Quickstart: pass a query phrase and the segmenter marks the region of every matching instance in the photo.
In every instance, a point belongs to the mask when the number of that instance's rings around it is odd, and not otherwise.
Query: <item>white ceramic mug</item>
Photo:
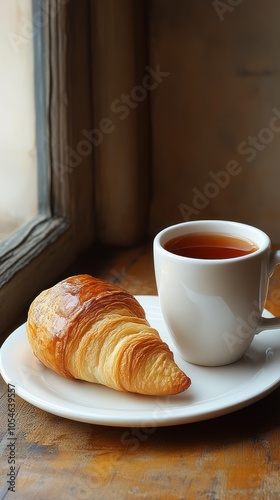
[[[236,222],[213,220],[201,220],[178,224],[162,230],[154,239],[154,261],[156,281],[163,317],[167,325],[174,343],[182,357],[191,363],[208,366],[224,365],[237,361],[245,354],[255,335],[266,329],[280,328],[280,318],[263,318],[263,314],[269,279],[275,267],[280,261],[280,251],[272,252],[270,239],[264,232],[254,227]],[[257,248],[253,253],[233,258],[207,259],[187,257],[174,254],[164,248],[169,240],[189,233],[209,233],[229,235],[250,240],[256,244]]]

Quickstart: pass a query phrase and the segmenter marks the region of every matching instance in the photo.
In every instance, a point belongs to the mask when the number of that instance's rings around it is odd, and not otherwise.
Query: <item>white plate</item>
[[[192,379],[192,386],[185,392],[175,396],[155,397],[117,392],[103,386],[80,381],[69,380],[44,367],[33,355],[25,334],[25,324],[11,334],[2,346],[0,364],[2,376],[6,382],[14,385],[17,394],[30,403],[50,413],[70,419],[89,423],[114,426],[151,427],[188,423],[213,418],[242,408],[262,398],[280,385],[280,330],[263,332],[255,338],[246,355],[239,362],[223,367],[211,368],[192,365],[184,361],[177,355],[161,315],[158,296],[138,296],[136,297],[145,309],[149,323],[158,330],[163,340],[167,342],[175,354],[175,359],[178,364]]]

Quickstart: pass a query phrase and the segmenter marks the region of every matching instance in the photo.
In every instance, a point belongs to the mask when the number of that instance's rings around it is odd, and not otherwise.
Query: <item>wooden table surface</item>
[[[0,498],[39,499],[168,499],[205,499],[209,500],[228,499],[280,499],[280,387],[260,401],[233,413],[209,420],[170,427],[138,428],[107,427],[76,422],[55,416],[37,408],[15,395],[15,438],[13,442],[8,432],[8,396],[13,396],[0,376],[1,404],[1,475]],[[156,291],[153,269],[151,243],[136,248],[122,251],[87,252],[66,274],[90,273],[119,284],[134,294],[154,295]],[[271,280],[267,306],[275,314],[280,314],[280,265]],[[16,473],[14,492],[8,490],[9,482]],[[15,471],[11,469],[13,459],[15,463]],[[102,253],[102,265],[99,261]]]

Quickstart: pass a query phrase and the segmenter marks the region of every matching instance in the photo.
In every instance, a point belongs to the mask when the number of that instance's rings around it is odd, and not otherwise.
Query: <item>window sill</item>
[[[18,271],[28,264],[50,244],[54,242],[57,238],[67,230],[69,224],[65,218],[59,217],[48,217],[39,215],[9,238],[0,244],[0,287],[7,283]]]

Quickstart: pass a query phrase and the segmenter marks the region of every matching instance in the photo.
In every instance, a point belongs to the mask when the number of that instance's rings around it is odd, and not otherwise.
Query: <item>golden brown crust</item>
[[[43,364],[67,378],[76,378],[106,385],[117,390],[157,395],[167,395],[179,393],[187,389],[192,381],[178,368],[173,359],[173,355],[168,346],[161,340],[157,331],[150,327],[146,319],[144,310],[136,299],[128,292],[119,287],[88,275],[78,275],[63,280],[53,287],[42,292],[32,303],[29,310],[27,324],[27,336],[34,353]]]

